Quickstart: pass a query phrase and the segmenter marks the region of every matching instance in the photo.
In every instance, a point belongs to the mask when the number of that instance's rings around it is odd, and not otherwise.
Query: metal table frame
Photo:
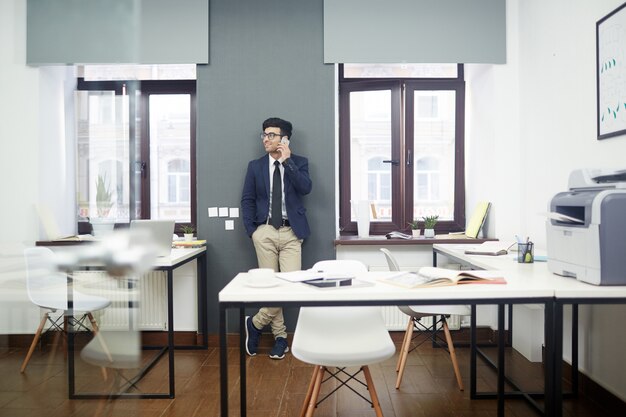
[[[147,374],[166,353],[168,354],[168,375],[169,391],[165,393],[135,393],[121,392],[112,394],[94,393],[77,393],[75,383],[75,347],[73,326],[68,327],[68,383],[70,399],[106,399],[113,398],[136,399],[170,399],[175,398],[175,382],[174,349],[208,349],[208,341],[207,317],[208,313],[206,296],[207,286],[206,259],[206,249],[180,261],[167,265],[157,266],[153,270],[165,271],[167,276],[167,315],[168,319],[167,346],[151,347],[144,347],[148,349],[158,349],[159,351],[152,360],[142,367],[136,376],[130,379],[131,384],[139,381]],[[202,337],[202,345],[174,345],[174,316],[173,293],[174,269],[197,259],[196,274],[197,288],[198,332]],[[72,317],[73,305],[71,295],[72,288],[70,276],[68,274],[68,317]],[[91,269],[98,269],[98,267],[85,267]]]
[[[426,300],[422,299],[408,300],[407,299],[354,301],[348,299],[340,301],[292,301],[286,302],[282,300],[257,302],[252,301],[238,302],[219,302],[219,332],[220,354],[220,392],[221,417],[228,417],[228,366],[227,361],[226,318],[228,309],[237,309],[239,317],[240,385],[240,416],[247,416],[245,329],[245,309],[249,307],[260,307],[266,305],[289,307],[316,306],[346,306],[423,305],[432,305],[434,301],[438,304],[456,305],[460,304],[479,305],[498,305],[498,322],[503,328],[505,317],[505,304],[525,304],[529,303],[544,304],[545,308],[544,313],[546,323],[554,323],[554,297],[525,297],[517,298],[513,297],[490,299],[432,299]],[[555,406],[554,402],[556,397],[553,391],[555,384],[553,380],[555,373],[553,369],[555,365],[553,352],[555,339],[554,334],[549,326],[545,328],[545,343],[547,355],[545,366],[545,415],[550,416],[554,415]],[[504,416],[504,401],[508,394],[504,392],[505,381],[504,352],[505,346],[504,333],[500,331],[498,343],[498,361],[497,390],[495,394],[497,398],[497,416]],[[476,350],[475,328],[471,328],[472,349]],[[473,387],[475,385],[476,372],[474,363],[474,371],[471,375]]]

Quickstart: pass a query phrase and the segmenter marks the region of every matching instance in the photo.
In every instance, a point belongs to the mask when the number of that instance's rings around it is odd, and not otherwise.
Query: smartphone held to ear
[[[285,136],[283,136],[280,141],[281,144],[285,145],[289,145],[289,141],[287,137]]]

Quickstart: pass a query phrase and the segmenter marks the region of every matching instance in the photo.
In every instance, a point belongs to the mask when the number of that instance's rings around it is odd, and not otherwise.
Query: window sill
[[[427,238],[423,237],[408,239],[402,239],[396,238],[392,239],[388,239],[383,235],[375,235],[365,238],[357,236],[341,236],[334,240],[334,246],[346,245],[357,246],[383,246],[406,245],[422,245],[445,244],[467,244],[482,243],[486,241],[492,241],[498,239],[488,238],[468,238],[463,235],[440,234],[442,235],[437,235],[433,238]]]

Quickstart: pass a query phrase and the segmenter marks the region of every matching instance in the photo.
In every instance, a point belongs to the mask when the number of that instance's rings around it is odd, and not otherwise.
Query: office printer
[[[597,285],[626,285],[626,170],[578,169],[570,174],[568,185],[569,191],[558,193],[551,199],[547,227],[548,269],[555,274],[572,277],[585,282]]]

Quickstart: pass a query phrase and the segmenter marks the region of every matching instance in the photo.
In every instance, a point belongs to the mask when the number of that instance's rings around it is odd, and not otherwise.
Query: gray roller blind
[[[208,0],[27,0],[27,63],[33,65],[87,63],[135,63],[152,64],[209,63],[209,13]]]
[[[506,31],[505,0],[324,0],[324,62],[332,63],[506,63]]]

